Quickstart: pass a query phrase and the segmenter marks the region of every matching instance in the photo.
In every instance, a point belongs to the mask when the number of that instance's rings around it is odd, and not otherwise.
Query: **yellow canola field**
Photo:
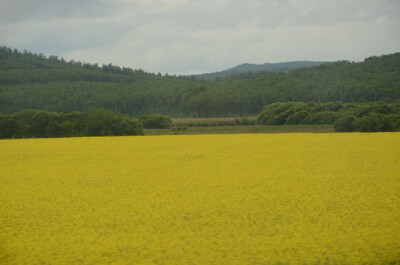
[[[282,134],[112,137],[0,140],[0,264],[220,264],[400,264],[400,133],[348,134]]]

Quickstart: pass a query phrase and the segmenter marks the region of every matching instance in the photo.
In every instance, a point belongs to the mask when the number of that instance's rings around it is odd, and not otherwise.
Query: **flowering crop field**
[[[400,133],[365,133],[326,134],[205,135],[113,137],[0,140],[0,264],[247,264],[400,264]]]

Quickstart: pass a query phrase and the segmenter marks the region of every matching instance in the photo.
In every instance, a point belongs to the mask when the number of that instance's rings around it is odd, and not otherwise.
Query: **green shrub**
[[[35,110],[26,110],[19,112],[0,116],[0,138],[19,138],[42,137],[58,137],[81,136],[129,135],[139,135],[143,134],[142,125],[138,120],[125,115],[113,113],[113,111],[101,109],[90,109],[89,111],[68,113],[68,114]]]
[[[396,129],[396,121],[395,119],[396,115],[384,115],[376,113],[372,113],[370,114],[361,118],[357,119],[356,124],[356,131],[367,132],[390,131],[392,131]]]
[[[140,121],[145,129],[167,129],[171,128],[172,124],[172,121],[170,117],[166,115],[158,114],[147,114],[149,115],[144,115],[140,117]]]
[[[352,115],[347,115],[337,120],[334,125],[334,128],[336,132],[351,132],[355,130],[355,122],[356,118]]]

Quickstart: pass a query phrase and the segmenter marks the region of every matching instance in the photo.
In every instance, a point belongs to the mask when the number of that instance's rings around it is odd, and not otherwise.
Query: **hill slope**
[[[295,61],[291,62],[274,63],[256,64],[251,64],[245,63],[226,70],[210,73],[196,75],[196,78],[204,80],[214,80],[218,78],[224,78],[232,75],[250,72],[256,73],[261,72],[288,72],[288,71],[307,67],[314,66],[322,64],[327,62],[300,61]]]
[[[400,53],[368,58],[359,63],[343,61],[279,73],[270,73],[264,72],[239,74],[215,81],[201,80],[187,77],[163,76],[111,65],[100,66],[71,61],[67,62],[62,59],[13,50],[2,46],[0,50],[0,113],[9,113],[27,109],[38,109],[62,112],[81,111],[94,107],[111,109],[116,112],[137,116],[146,113],[161,113],[178,116],[214,117],[223,116],[254,115],[259,113],[265,105],[280,101],[318,101],[322,102],[333,101],[350,102],[400,99]]]

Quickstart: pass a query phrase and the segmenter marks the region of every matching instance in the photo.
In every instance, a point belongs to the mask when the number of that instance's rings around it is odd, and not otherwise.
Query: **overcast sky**
[[[186,74],[210,72],[229,68],[242,63],[267,63],[300,60],[341,60],[360,61],[369,56],[400,52],[400,0],[144,0],[0,0],[0,45],[50,55],[55,55],[70,59],[93,63],[108,63],[153,72],[176,74]]]

